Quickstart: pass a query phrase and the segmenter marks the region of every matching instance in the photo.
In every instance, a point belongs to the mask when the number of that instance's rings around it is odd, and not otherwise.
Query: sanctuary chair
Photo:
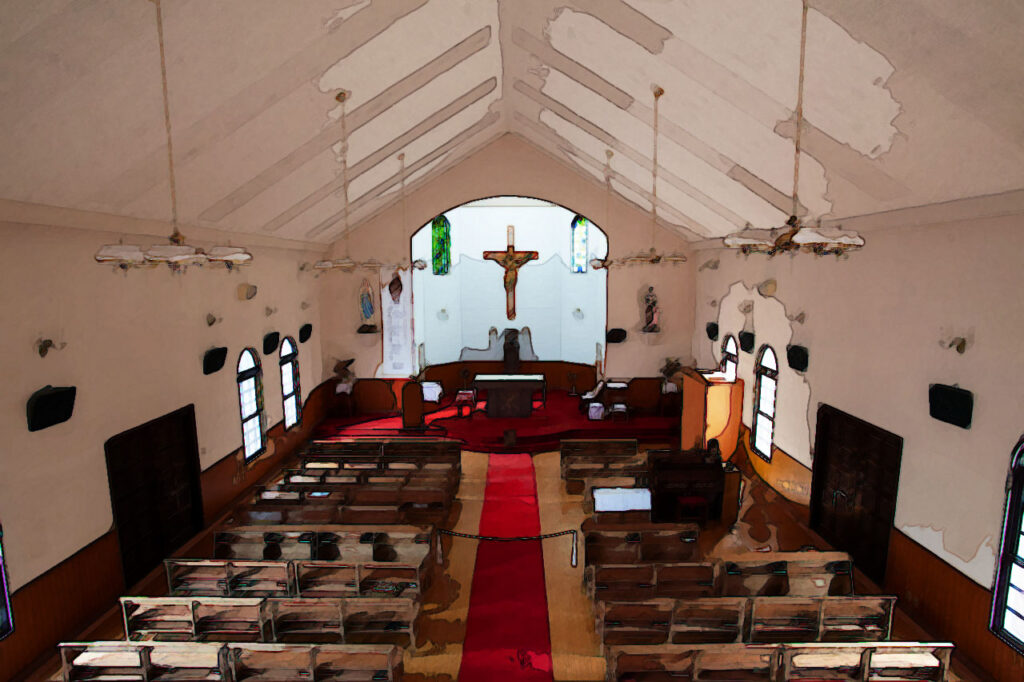
[[[424,408],[423,387],[419,382],[411,381],[403,385],[401,392],[402,402],[402,407],[403,429],[423,429],[425,425],[424,422]]]

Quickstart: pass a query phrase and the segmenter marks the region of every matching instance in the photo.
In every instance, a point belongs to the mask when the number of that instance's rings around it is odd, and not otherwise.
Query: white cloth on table
[[[422,382],[423,400],[429,402],[438,402],[441,398],[443,394],[443,389],[441,383],[437,382]]]

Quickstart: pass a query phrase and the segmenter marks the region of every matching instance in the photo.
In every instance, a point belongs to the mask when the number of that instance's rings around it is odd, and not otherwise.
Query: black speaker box
[[[203,358],[203,374],[208,375],[212,374],[222,369],[226,361],[227,347],[215,347],[206,351]]]
[[[612,328],[607,331],[606,338],[606,342],[610,344],[613,343],[621,343],[625,341],[627,337],[627,331],[621,328]]]
[[[55,387],[48,385],[34,392],[27,402],[26,407],[27,425],[30,432],[44,429],[69,420],[72,415],[76,396],[76,387]]]
[[[806,347],[798,345],[787,345],[787,360],[791,369],[802,372],[807,370],[809,362],[809,355]]]
[[[971,427],[973,413],[973,392],[958,387],[939,384],[931,384],[929,388],[929,410],[930,416],[938,420],[966,429]]]
[[[279,344],[280,336],[279,332],[272,332],[267,334],[263,338],[263,354],[268,355],[274,353],[277,349]]]
[[[752,353],[754,348],[755,336],[752,332],[741,331],[738,335],[740,349],[747,353]]]
[[[300,342],[303,343],[307,342],[311,337],[313,330],[313,325],[308,323],[301,326],[300,328],[298,337]]]
[[[706,326],[706,332],[707,336],[710,340],[714,341],[718,340],[719,336],[719,327],[718,323],[714,322],[709,322]]]

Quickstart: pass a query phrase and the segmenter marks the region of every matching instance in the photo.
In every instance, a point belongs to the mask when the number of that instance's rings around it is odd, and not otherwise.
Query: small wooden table
[[[488,391],[487,412],[488,417],[529,417],[532,412],[532,393],[539,389],[543,391],[546,400],[546,387],[544,375],[511,374],[497,375],[475,375],[472,385],[478,390]]]

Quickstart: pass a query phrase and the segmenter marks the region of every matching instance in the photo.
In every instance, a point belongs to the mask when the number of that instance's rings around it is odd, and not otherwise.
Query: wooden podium
[[[739,379],[729,382],[710,377],[693,368],[683,368],[682,373],[681,393],[682,397],[681,438],[680,450],[705,449],[710,439],[717,439],[724,460],[730,459],[737,447],[742,414],[743,382]]]

